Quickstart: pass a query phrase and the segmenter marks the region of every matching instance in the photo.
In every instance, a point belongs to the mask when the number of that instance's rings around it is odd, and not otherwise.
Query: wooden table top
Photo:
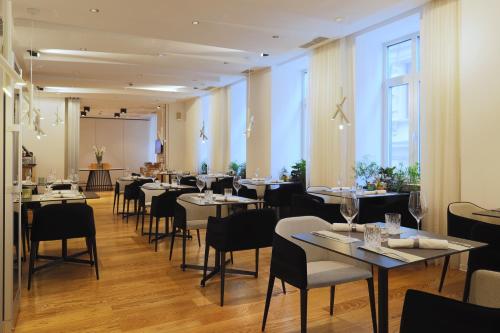
[[[193,204],[200,206],[223,206],[232,205],[251,204],[255,204],[264,203],[264,200],[259,200],[251,199],[243,197],[237,197],[239,201],[230,201],[218,200],[206,201],[204,196],[199,197],[199,194],[194,194],[190,196],[184,196],[177,198],[180,200]],[[235,197],[237,196],[232,196]]]

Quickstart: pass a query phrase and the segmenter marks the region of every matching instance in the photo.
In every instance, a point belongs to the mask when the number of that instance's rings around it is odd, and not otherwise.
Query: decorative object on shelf
[[[58,126],[64,124],[64,120],[61,116],[59,112],[59,105],[55,114],[55,119],[53,124],[51,125],[54,126]]]
[[[341,86],[340,91],[341,100],[340,103],[336,104],[336,111],[332,117],[331,120],[335,120],[340,114],[340,119],[339,130],[343,130],[344,129],[344,125],[350,126],[351,125],[349,120],[345,114],[343,110],[344,103],[346,102],[347,98],[348,97],[343,96],[343,90]]]
[[[251,84],[250,86],[251,78],[251,74],[252,70],[250,67],[247,71],[247,110],[246,114],[247,118],[247,125],[243,134],[248,138],[246,139],[250,138],[254,125],[254,117],[252,113],[251,114],[250,103],[250,96],[251,89],[250,91]]]
[[[229,171],[231,175],[237,175],[240,167],[238,163],[234,161],[229,164]]]
[[[202,162],[201,165],[200,170],[200,174],[208,174],[208,164],[206,162]]]
[[[95,154],[96,160],[97,163],[99,167],[103,165],[102,164],[103,155],[106,150],[106,149],[104,146],[98,147],[94,145],[93,147],[92,147]]]
[[[279,179],[285,182],[288,181],[288,172],[286,168],[284,167],[283,167],[280,172],[280,176]]]
[[[250,115],[249,118],[248,126],[247,127],[244,134],[246,134],[247,138],[250,138],[252,130],[253,130],[254,122],[254,116],[252,115]]]
[[[200,137],[202,141],[202,143],[205,143],[208,139],[208,138],[206,134],[205,125],[204,120],[202,123],[202,126],[200,130]]]

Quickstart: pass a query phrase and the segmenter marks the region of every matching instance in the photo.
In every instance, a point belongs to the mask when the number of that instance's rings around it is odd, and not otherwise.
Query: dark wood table
[[[360,240],[349,244],[339,242],[339,241],[317,236],[310,233],[304,233],[292,235],[293,238],[324,249],[330,251],[376,266],[378,270],[378,333],[388,333],[388,274],[389,270],[429,260],[469,251],[473,249],[480,248],[488,245],[487,244],[458,238],[438,235],[420,230],[420,235],[426,236],[430,238],[445,239],[452,243],[467,244],[459,249],[436,250],[420,249],[396,249],[399,251],[421,257],[422,259],[410,262],[406,262],[362,249],[359,247],[364,245],[363,239],[364,237],[363,233],[351,232],[351,236]],[[402,235],[392,236],[390,238],[407,238],[416,234],[416,230],[402,227]],[[337,232],[336,233],[347,235],[349,233]]]
[[[201,197],[197,194],[192,194],[194,195],[179,197],[177,200],[183,201],[192,204],[200,206],[216,206],[216,217],[220,218],[222,215],[222,206],[241,205],[255,205],[256,208],[265,201],[261,200],[250,199],[243,197],[237,197],[240,199],[237,201],[218,201],[214,200],[209,202],[205,201],[204,197]],[[206,281],[210,279],[220,272],[220,252],[216,250],[215,263],[214,267],[207,267],[211,272],[205,277],[207,278],[201,280],[201,286],[205,286]],[[252,272],[234,269],[226,269],[225,272],[227,273],[249,275],[255,274]],[[190,264],[186,264],[181,266],[182,269],[188,268],[191,269],[203,270],[204,266]]]
[[[363,224],[384,221],[386,213],[397,213],[401,214],[401,225],[410,228],[416,228],[417,225],[415,220],[411,215],[408,209],[409,193],[388,192],[381,194],[361,194],[356,196],[359,198],[359,212],[354,222]],[[340,199],[343,192],[339,191],[312,190],[307,193],[335,197]],[[421,225],[422,226],[425,221],[424,219]]]
[[[86,186],[86,191],[91,191],[95,192],[102,191],[113,191],[113,185],[110,174],[110,171],[116,171],[125,170],[122,168],[90,168],[88,169],[80,169],[80,171],[88,171],[89,173]]]

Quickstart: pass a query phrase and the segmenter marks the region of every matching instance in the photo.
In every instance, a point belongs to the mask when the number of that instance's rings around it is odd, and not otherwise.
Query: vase
[[[101,168],[102,166],[102,160],[103,156],[101,155],[96,155],[96,159],[98,167]]]

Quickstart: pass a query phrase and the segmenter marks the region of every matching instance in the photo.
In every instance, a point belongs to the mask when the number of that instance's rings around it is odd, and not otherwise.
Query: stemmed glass
[[[176,176],[177,185],[180,185],[182,177],[183,177],[182,174],[183,173],[177,173]]]
[[[241,182],[241,177],[239,176],[234,176],[233,179],[233,186],[237,193],[237,196],[239,196],[239,189],[240,191],[242,184],[241,186],[240,180]]]
[[[424,216],[427,211],[427,203],[425,197],[423,193],[419,191],[411,191],[409,198],[409,206],[408,204],[409,211],[416,220],[417,224],[417,233],[416,238],[419,238],[420,224],[421,220]]]
[[[200,198],[202,195],[202,191],[205,186],[206,183],[204,177],[202,176],[198,176],[196,180],[196,185],[200,192]]]
[[[354,192],[347,192],[349,193],[344,193],[341,200],[340,211],[342,215],[347,221],[349,228],[349,239],[351,236],[351,226],[352,222],[357,215],[359,211],[359,200]]]

